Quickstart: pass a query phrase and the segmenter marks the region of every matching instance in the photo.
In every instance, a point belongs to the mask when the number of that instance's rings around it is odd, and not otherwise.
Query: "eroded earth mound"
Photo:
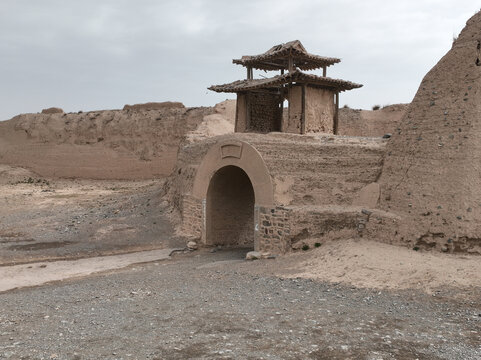
[[[481,101],[480,97],[481,87],[481,12],[470,19],[448,53],[425,76],[412,103],[388,145],[385,163],[380,181],[382,190],[381,207],[402,216],[402,220],[394,224],[386,224],[379,235],[394,241],[413,242],[415,247],[434,247],[446,251],[466,251],[481,252],[481,188],[480,184],[481,168]]]
[[[126,110],[112,110],[71,113],[65,113],[57,111],[49,111],[38,114],[21,114],[8,121],[0,122],[0,164],[25,167],[44,177],[53,177],[99,179],[147,179],[167,176],[172,170],[176,161],[178,146],[188,132],[196,130],[199,125],[205,123],[204,118],[214,117],[228,123],[226,117],[229,113],[222,110],[222,103],[215,107],[186,108],[180,103],[152,103],[128,106]]]

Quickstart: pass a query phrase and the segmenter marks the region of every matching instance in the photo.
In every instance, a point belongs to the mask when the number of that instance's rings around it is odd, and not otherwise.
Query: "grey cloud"
[[[156,1],[98,0],[70,1],[3,0],[0,4],[0,120],[22,112],[35,112],[49,106],[61,106],[67,111],[120,108],[126,103],[172,100],[181,101],[190,106],[211,105],[230,96],[205,90],[211,84],[228,82],[245,76],[245,70],[232,64],[231,59],[246,54],[257,54],[280,42],[300,39],[309,51],[321,55],[341,57],[344,61],[328,70],[328,75],[363,83],[365,87],[341,95],[341,102],[354,107],[368,108],[376,103],[408,102],[412,99],[422,77],[450,47],[452,36],[461,30],[465,22],[480,6],[474,1],[405,1],[401,2],[340,0],[335,2],[303,0],[292,1],[274,0],[236,2],[216,0]]]

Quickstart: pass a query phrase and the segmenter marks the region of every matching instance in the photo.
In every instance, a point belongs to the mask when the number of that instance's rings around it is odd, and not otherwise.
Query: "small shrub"
[[[322,244],[318,242],[317,242],[313,245],[317,248],[320,247]]]
[[[305,244],[302,246],[302,250],[305,251],[309,250],[309,245]]]
[[[421,249],[417,246],[414,246],[413,249],[414,251],[418,251]]]
[[[27,177],[29,178],[24,178],[23,180],[15,182],[15,184],[41,184],[50,185],[50,184],[47,180],[43,179],[35,179],[31,177]]]
[[[350,107],[346,104],[342,107],[345,109],[349,109]]]
[[[380,109],[382,107],[379,105],[375,105],[372,107],[372,111],[373,109],[375,111]]]

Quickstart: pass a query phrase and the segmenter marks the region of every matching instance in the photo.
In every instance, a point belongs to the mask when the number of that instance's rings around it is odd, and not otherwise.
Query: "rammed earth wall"
[[[211,161],[243,168],[251,181],[255,195],[253,222],[246,223],[246,229],[252,233],[256,250],[280,253],[289,250],[293,242],[303,237],[324,236],[346,228],[357,234],[358,226],[365,227],[359,216],[363,207],[372,207],[376,203],[368,205],[362,203],[360,195],[364,189],[377,180],[381,170],[386,140],[332,136],[314,136],[287,134],[266,134],[238,133],[232,135],[216,137],[197,143],[186,144],[180,151],[177,167],[169,181],[172,202],[177,205],[182,217],[184,232],[202,239],[203,244],[215,245],[206,238],[206,225],[207,189],[213,177],[222,167],[211,167],[208,173],[203,169]],[[200,173],[202,173],[203,192],[194,189]],[[253,159],[264,164],[252,168]],[[232,236],[224,243],[231,244]],[[303,224],[307,218],[310,224]]]

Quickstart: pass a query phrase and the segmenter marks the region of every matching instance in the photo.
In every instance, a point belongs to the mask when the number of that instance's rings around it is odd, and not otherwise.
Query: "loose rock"
[[[256,260],[261,258],[261,253],[256,251],[251,251],[246,254],[246,260]]]

